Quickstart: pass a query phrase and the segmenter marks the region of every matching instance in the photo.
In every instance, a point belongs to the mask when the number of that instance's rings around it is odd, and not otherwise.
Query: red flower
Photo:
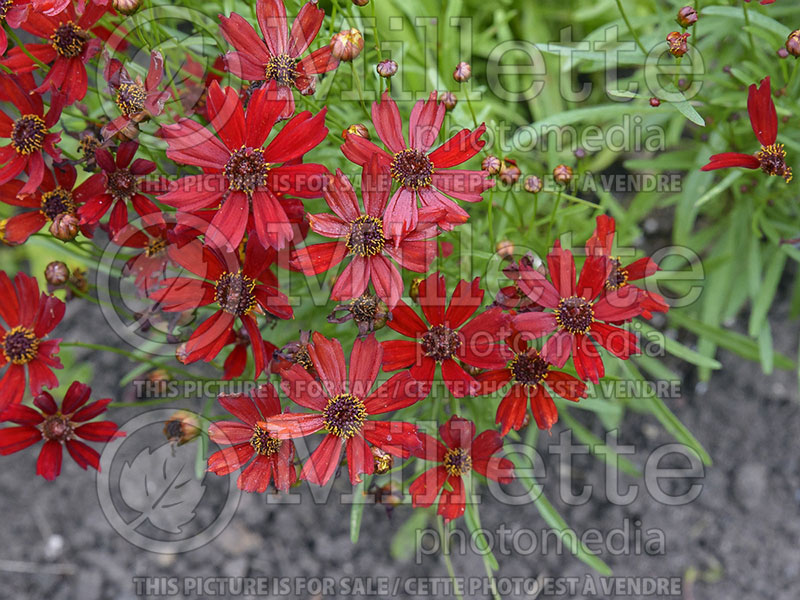
[[[85,470],[90,466],[100,472],[100,454],[81,440],[92,442],[106,442],[126,434],[118,431],[118,426],[110,421],[90,421],[106,411],[111,399],[101,399],[87,405],[91,392],[91,388],[75,380],[69,387],[59,408],[49,393],[43,392],[34,399],[34,404],[38,410],[19,404],[6,409],[0,416],[2,421],[14,423],[19,426],[0,429],[0,455],[8,455],[24,449],[40,441],[45,441],[38,457],[36,473],[51,482],[61,473],[63,445],[78,465]]]
[[[171,244],[167,251],[170,259],[199,278],[177,277],[164,280],[161,289],[150,292],[150,298],[162,304],[162,309],[169,312],[192,310],[215,303],[220,307],[195,330],[185,345],[184,362],[189,363],[201,360],[208,362],[214,359],[228,342],[236,320],[241,320],[251,340],[255,362],[255,378],[263,371],[267,363],[266,350],[254,313],[265,311],[280,318],[291,318],[293,314],[285,296],[274,287],[262,282],[269,267],[266,252],[254,238],[247,243],[244,262],[237,252],[227,253],[202,245],[196,240],[180,248]]]
[[[633,286],[627,286],[605,293],[601,296],[612,267],[606,256],[590,255],[583,266],[576,287],[575,281],[575,262],[571,252],[562,248],[557,240],[555,246],[547,258],[552,283],[536,270],[520,264],[518,285],[531,299],[552,312],[529,312],[515,316],[511,323],[526,339],[539,338],[555,331],[544,345],[541,355],[546,360],[561,369],[571,355],[579,377],[597,383],[604,374],[604,366],[593,339],[617,357],[625,359],[638,352],[636,336],[626,330],[611,326],[607,322],[623,322],[641,314],[641,290]]]
[[[786,165],[784,145],[776,143],[778,123],[776,109],[771,96],[770,77],[765,77],[757,88],[754,83],[749,87],[747,108],[752,128],[761,146],[761,150],[755,155],[729,152],[713,155],[707,165],[703,166],[701,170],[706,171],[732,167],[742,167],[750,169],[759,169],[771,176],[777,175],[782,176],[787,183],[792,180],[792,169]]]
[[[148,223],[164,224],[160,209],[143,194],[156,194],[165,190],[166,182],[160,178],[154,181],[144,178],[156,170],[156,163],[143,159],[133,159],[140,145],[135,141],[129,141],[121,144],[117,150],[115,159],[109,150],[102,148],[96,150],[95,157],[102,171],[92,176],[87,183],[96,194],[87,198],[85,202],[77,211],[83,225],[95,225],[112,208],[109,220],[109,228],[112,236],[117,234],[129,223],[127,205],[129,201],[138,214]]]
[[[621,265],[621,259],[612,257],[612,251],[615,232],[615,222],[612,217],[605,215],[599,215],[596,219],[596,228],[592,236],[586,243],[586,251],[588,256],[595,255],[607,257],[612,266],[604,287],[605,291],[601,295],[628,285],[633,281],[637,281],[656,273],[659,269],[658,265],[648,257],[644,257],[625,266]],[[662,295],[636,287],[641,293],[642,316],[647,319],[652,318],[652,312],[666,312],[670,309]]]
[[[151,290],[156,289],[165,276],[167,266],[171,263],[167,250],[169,246],[176,243],[174,232],[176,225],[174,221],[169,223],[165,222],[159,222],[150,225],[146,224],[140,228],[128,224],[114,236],[113,241],[119,246],[143,250],[127,261],[123,270],[124,275],[133,275],[135,279],[135,285],[140,291],[146,294]]]
[[[315,76],[335,69],[340,61],[331,55],[331,48],[327,45],[311,53],[303,59],[299,58],[314,40],[323,22],[324,11],[318,8],[316,0],[310,1],[303,5],[287,35],[288,25],[285,6],[282,0],[256,0],[256,14],[264,40],[260,38],[249,22],[237,13],[232,13],[229,19],[220,15],[222,35],[237,50],[226,53],[225,60],[227,70],[242,79],[250,81],[270,81],[276,84],[270,88],[270,96],[286,101],[279,117],[288,119],[296,108],[291,88],[295,88],[303,95],[314,94],[316,82]]]
[[[51,133],[50,130],[59,120],[64,103],[64,95],[53,93],[51,99],[51,104],[46,115],[41,97],[29,91],[33,84],[32,76],[28,75],[18,79],[6,76],[0,76],[0,99],[13,104],[19,112],[19,117],[13,118],[0,109],[0,137],[10,138],[10,144],[0,148],[0,165],[4,165],[0,170],[0,185],[15,178],[24,171],[28,174],[28,180],[18,193],[25,194],[33,193],[41,183],[45,171],[44,153],[48,154],[56,161],[61,161],[61,151],[55,146],[60,140],[60,133]]]
[[[475,423],[453,415],[448,421],[439,427],[439,434],[444,444],[427,434],[421,433],[422,449],[414,453],[417,457],[440,464],[421,474],[411,485],[409,489],[414,507],[427,507],[432,505],[441,491],[437,512],[448,522],[463,515],[470,491],[464,487],[464,476],[474,469],[478,473],[499,483],[510,483],[514,478],[513,465],[510,460],[495,455],[503,448],[503,439],[497,431],[487,430],[475,437]]]
[[[229,380],[241,377],[244,372],[247,365],[247,355],[250,344],[250,340],[245,329],[232,330],[229,336],[227,346],[234,345],[226,358],[223,365],[223,380]],[[263,340],[266,360],[270,361],[278,349],[273,343]],[[270,362],[267,371],[271,368],[272,363]],[[256,374],[252,379],[256,379]]]
[[[330,178],[324,192],[325,200],[336,215],[324,214],[309,215],[311,230],[325,237],[336,238],[340,241],[317,244],[298,249],[292,255],[291,266],[310,276],[329,270],[348,256],[352,256],[352,260],[339,275],[331,291],[332,300],[347,300],[361,296],[371,281],[378,296],[392,309],[402,295],[403,281],[399,271],[390,258],[409,270],[422,273],[427,271],[437,252],[437,242],[429,239],[437,234],[435,223],[420,223],[416,229],[393,243],[386,237],[383,227],[383,216],[390,189],[388,174],[382,172],[376,159],[362,173],[363,213],[351,183],[340,170]]]
[[[238,477],[237,486],[244,491],[264,493],[273,479],[277,489],[286,492],[297,479],[294,463],[295,451],[293,442],[279,439],[267,431],[261,424],[266,419],[281,414],[280,401],[273,385],[269,383],[260,386],[252,395],[219,396],[219,403],[240,421],[219,421],[209,426],[209,438],[218,444],[229,446],[212,454],[208,460],[208,470],[218,475],[223,476],[246,466]]]
[[[384,360],[383,369],[387,371],[410,368],[410,374],[424,385],[427,394],[430,390],[437,365],[441,364],[443,380],[455,398],[476,394],[479,383],[457,363],[456,359],[474,367],[490,369],[504,367],[512,355],[507,346],[495,343],[508,335],[510,318],[499,307],[491,308],[471,319],[483,302],[484,291],[479,288],[481,278],[476,278],[470,283],[461,280],[454,291],[449,305],[445,312],[446,296],[445,278],[436,272],[421,282],[418,296],[427,324],[402,300],[392,312],[392,319],[386,325],[416,341],[394,340],[383,342]]]
[[[49,169],[45,169],[41,183],[35,194],[21,194],[24,183],[18,180],[12,181],[0,186],[0,200],[8,204],[21,207],[29,210],[8,219],[5,228],[5,238],[8,243],[21,244],[48,223],[65,214],[75,215],[78,207],[88,197],[96,195],[99,191],[90,179],[75,188],[77,172],[70,164],[62,166],[54,166],[55,178]],[[88,238],[93,234],[91,227],[85,226],[81,229]]]
[[[324,486],[331,478],[339,465],[342,450],[345,446],[350,480],[353,484],[361,482],[361,475],[374,473],[374,460],[370,444],[389,454],[406,458],[420,446],[417,428],[406,422],[371,421],[368,417],[408,407],[419,400],[416,383],[405,373],[396,375],[370,393],[380,368],[383,351],[373,335],[355,341],[350,360],[349,381],[341,343],[337,340],[330,340],[315,331],[312,343],[308,348],[310,357],[322,383],[318,381],[304,368],[297,363],[281,372],[283,391],[296,403],[315,412],[299,414],[285,414],[268,418],[262,426],[281,439],[304,437],[324,429],[328,433],[303,467],[300,478]]]
[[[775,0],[760,0],[760,4],[763,5],[767,5],[771,4],[775,2]],[[749,3],[752,0],[744,0]]]
[[[372,110],[373,123],[379,136],[389,151],[383,150],[368,140],[358,135],[347,135],[341,150],[349,160],[365,168],[376,155],[383,169],[388,170],[399,187],[390,200],[384,214],[384,230],[392,237],[397,237],[416,228],[419,219],[417,198],[424,207],[445,210],[438,224],[446,230],[467,221],[470,216],[449,197],[468,202],[480,202],[482,193],[494,185],[485,171],[462,170],[447,170],[468,161],[483,148],[485,142],[480,139],[486,128],[484,124],[474,131],[462,130],[434,151],[429,152],[440,131],[446,110],[444,105],[437,102],[437,92],[432,92],[428,101],[418,101],[412,110],[409,122],[409,144],[405,141],[400,114],[396,104],[386,90],[380,103],[373,103]]]
[[[480,395],[493,394],[510,382],[512,384],[499,405],[496,415],[496,423],[502,425],[501,433],[504,437],[511,429],[518,430],[524,425],[529,397],[531,410],[539,429],[549,429],[558,421],[558,413],[548,388],[563,398],[576,402],[588,395],[586,385],[576,378],[563,372],[552,370],[552,365],[542,357],[538,350],[529,346],[519,335],[509,336],[506,341],[513,352],[513,357],[504,368],[488,371],[476,376],[481,385]]]
[[[68,105],[84,98],[88,88],[88,77],[85,64],[99,51],[102,41],[92,37],[90,30],[107,10],[105,6],[92,2],[78,15],[70,2],[63,11],[56,14],[48,10],[44,13],[33,12],[22,25],[22,29],[33,35],[46,39],[47,43],[32,43],[25,46],[27,54],[17,47],[10,50],[7,57],[1,63],[16,73],[30,73],[38,68],[38,64],[29,58],[28,53],[44,64],[52,63],[49,72],[40,86],[33,91],[41,94],[52,89],[64,94]]]
[[[158,199],[184,213],[207,209],[216,211],[206,236],[206,242],[220,248],[235,249],[241,241],[250,222],[263,246],[281,249],[292,239],[294,233],[285,209],[277,195],[288,194],[306,198],[320,197],[327,168],[316,164],[277,164],[296,161],[324,139],[328,130],[324,125],[325,109],[313,117],[310,112],[299,113],[288,122],[266,147],[262,148],[284,105],[284,100],[269,99],[269,91],[275,84],[255,91],[248,105],[246,114],[237,92],[232,88],[221,89],[216,81],[209,86],[207,112],[219,138],[193,120],[184,119],[161,130],[168,143],[167,157],[178,162],[202,167],[205,174],[185,177],[172,184],[170,192]]]
[[[164,105],[172,96],[171,92],[158,90],[164,75],[163,57],[159,51],[152,51],[149,68],[144,82],[137,76],[136,81],[132,79],[123,64],[117,59],[111,59],[106,66],[104,76],[114,94],[116,104],[122,114],[103,127],[103,134],[106,139],[113,137],[116,133],[123,131],[132,123],[138,123],[144,120],[160,115],[164,109]]]
[[[6,406],[21,402],[25,391],[25,369],[27,365],[29,388],[33,395],[39,394],[44,386],[51,389],[58,385],[58,380],[51,369],[63,367],[57,355],[60,339],[48,340],[44,339],[64,317],[65,305],[61,300],[40,292],[37,280],[21,272],[16,275],[13,285],[6,272],[0,271],[0,314],[8,329],[0,325],[0,368],[10,365],[0,381],[0,413]]]
[[[3,26],[3,22],[7,23],[10,28],[14,29],[18,29],[27,17],[29,8],[28,4],[29,0],[0,0],[0,56],[4,55],[8,47],[8,40],[7,35]]]

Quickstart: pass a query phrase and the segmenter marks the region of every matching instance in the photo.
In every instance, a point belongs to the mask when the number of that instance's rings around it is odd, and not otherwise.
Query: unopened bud
[[[454,93],[448,91],[443,93],[440,97],[441,102],[445,106],[446,110],[452,110],[457,105],[457,99]]]
[[[369,0],[352,0],[353,4],[360,7],[366,6],[368,4]]]
[[[378,74],[382,77],[387,78],[391,78],[397,73],[398,67],[397,63],[392,60],[388,59],[382,61],[376,65],[376,70]]]
[[[60,261],[53,261],[46,266],[45,273],[45,278],[48,283],[49,284],[56,287],[60,287],[66,284],[70,276],[70,271],[66,264]]]
[[[572,181],[573,177],[573,169],[566,165],[561,164],[554,169],[553,174],[555,181],[561,185],[567,185]]]
[[[497,243],[496,248],[497,254],[502,258],[509,258],[513,257],[515,247],[513,243],[509,240],[503,240]]]
[[[679,11],[676,20],[679,25],[684,28],[687,28],[695,24],[698,20],[698,15],[696,11],[693,7],[689,6],[683,6]]]
[[[364,47],[364,40],[361,33],[358,29],[352,28],[348,31],[343,31],[338,33],[333,36],[330,46],[332,55],[337,58],[343,61],[352,61],[360,54]]]
[[[409,296],[411,300],[417,303],[419,302],[419,289],[421,284],[423,280],[422,278],[413,278],[409,291]]]
[[[65,242],[72,240],[78,235],[79,229],[79,220],[75,215],[68,213],[63,213],[55,217],[49,229],[50,233],[56,238]]]
[[[363,124],[357,123],[359,124],[352,124],[346,129],[342,132],[342,136],[345,140],[348,135],[355,135],[363,138],[369,140],[370,138],[370,134],[367,128]]]
[[[201,429],[196,415],[187,411],[176,411],[165,423],[163,431],[168,441],[179,446],[184,444],[198,437],[201,433]]]
[[[785,44],[785,48],[787,52],[796,58],[800,56],[800,30],[795,30],[789,35]]]
[[[453,77],[456,82],[462,83],[468,81],[471,77],[472,73],[470,64],[466,62],[459,62],[455,69],[453,73]]]
[[[500,170],[502,166],[502,162],[497,156],[490,155],[483,159],[481,165],[482,169],[486,171],[492,175],[496,175]]]
[[[687,40],[690,35],[689,33],[681,33],[673,30],[666,38],[668,45],[669,52],[674,56],[681,57],[688,52]]]
[[[649,101],[651,107],[659,107],[661,103],[660,99],[656,97],[651,97]]]
[[[521,171],[517,165],[515,160],[506,158],[502,163],[499,174],[499,178],[502,183],[506,185],[512,185],[518,181],[521,175]]]
[[[388,473],[392,468],[394,464],[394,457],[375,446],[371,446],[374,462],[374,469],[375,473],[380,475]]]
[[[531,175],[525,178],[524,184],[524,188],[527,192],[536,194],[540,192],[543,187],[542,179],[535,175]]]
[[[112,5],[115,10],[120,13],[124,15],[131,15],[135,13],[141,6],[142,2],[141,0],[112,0]]]

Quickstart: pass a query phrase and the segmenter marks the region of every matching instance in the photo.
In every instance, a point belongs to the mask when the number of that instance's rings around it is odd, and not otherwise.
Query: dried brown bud
[[[376,65],[376,70],[378,74],[382,77],[386,78],[390,78],[394,76],[397,72],[398,68],[398,64],[392,60],[388,59],[384,60]]]
[[[681,57],[688,51],[687,40],[690,35],[689,33],[681,33],[673,30],[666,38],[668,45],[669,52],[674,56]]]
[[[393,456],[387,453],[375,446],[371,446],[371,450],[374,458],[375,473],[380,475],[388,473],[392,468],[394,464]]]
[[[74,214],[64,213],[57,216],[53,221],[49,229],[50,233],[56,238],[65,242],[72,240],[78,235],[79,229],[79,220]]]
[[[796,58],[800,56],[800,30],[795,30],[789,35],[785,44],[785,48],[787,52]]]
[[[515,247],[513,243],[509,240],[503,240],[497,243],[496,248],[497,254],[502,258],[509,258],[513,257]]]
[[[365,125],[359,123],[351,125],[346,129],[342,132],[342,136],[345,140],[348,135],[355,135],[363,138],[369,140],[371,135]]]
[[[521,171],[517,165],[515,160],[506,158],[502,162],[502,164],[499,173],[499,178],[502,183],[509,186],[515,184],[519,179],[521,175]]]
[[[77,266],[72,269],[69,281],[69,284],[82,293],[87,293],[89,289],[89,284],[87,276],[87,269]]]
[[[120,13],[124,15],[131,15],[135,13],[141,6],[142,2],[141,0],[112,0],[112,5],[115,10]]]
[[[532,193],[538,193],[542,190],[543,186],[542,180],[536,175],[531,175],[525,178],[524,184],[524,188],[527,192]]]
[[[46,266],[45,273],[45,279],[51,286],[60,287],[66,284],[70,276],[70,271],[66,264],[60,261],[53,261]]]
[[[656,97],[651,97],[649,101],[651,107],[659,107],[661,103],[660,99]]]
[[[100,148],[102,143],[100,139],[91,132],[87,132],[81,136],[78,149],[84,166],[87,170],[95,170],[97,166],[95,151]]]
[[[492,175],[496,175],[500,170],[502,166],[502,162],[497,156],[490,155],[482,160],[481,166],[483,170],[488,171],[488,173]]]
[[[455,107],[457,103],[457,99],[455,95],[451,92],[448,91],[443,93],[440,97],[441,102],[445,106],[446,110],[451,110]]]
[[[361,33],[358,29],[352,28],[348,31],[343,31],[338,33],[333,36],[330,46],[332,55],[337,58],[343,61],[352,61],[360,54],[364,47],[364,40]]]
[[[391,319],[391,313],[385,303],[379,297],[366,293],[348,303],[337,305],[327,318],[328,322],[339,324],[352,320],[357,324],[360,338],[384,327],[387,321]]]
[[[676,20],[679,25],[685,29],[693,25],[697,22],[699,17],[696,11],[693,7],[689,6],[684,6],[678,12]]]
[[[193,413],[186,411],[176,411],[165,423],[163,431],[168,441],[179,446],[184,444],[196,438],[201,434],[201,430],[197,416]]]
[[[459,62],[454,71],[453,76],[454,80],[460,83],[466,82],[470,79],[472,74],[471,69],[471,65],[466,62]]]
[[[561,185],[567,185],[572,181],[573,177],[573,169],[566,165],[561,164],[554,169],[553,174],[555,181]]]

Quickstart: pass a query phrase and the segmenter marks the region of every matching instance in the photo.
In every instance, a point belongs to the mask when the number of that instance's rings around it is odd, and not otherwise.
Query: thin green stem
[[[445,525],[442,516],[437,516],[437,522],[440,538],[442,541],[442,553],[449,576],[455,584],[456,581],[456,577],[450,557],[449,540],[445,529],[450,527]],[[454,585],[453,593],[458,600],[463,600],[462,596]]]
[[[742,5],[745,24],[752,53],[752,57],[756,55],[755,42],[752,33],[750,29],[751,21],[750,23],[749,11],[747,2],[743,2]]]
[[[636,44],[641,50],[645,56],[649,55],[647,50],[646,50],[639,37],[632,25],[623,7],[621,0],[616,0],[617,5],[623,19],[629,31],[634,39]]]
[[[367,109],[363,94],[363,91],[360,79],[356,71],[355,62],[351,61],[351,66],[352,72],[361,106],[364,112],[368,119],[371,118],[368,110]]]
[[[464,92],[468,108],[471,114],[475,128],[479,127],[476,115],[471,102],[470,95],[468,90],[466,90],[466,86],[462,86],[462,89]]]
[[[48,68],[48,65],[44,63],[33,55],[27,48],[17,35],[13,29],[9,27],[6,30],[8,34],[11,38],[24,54],[36,64],[39,68],[46,69]]]
[[[557,197],[554,201],[549,220],[548,224],[547,237],[547,246],[549,249],[552,245],[552,240],[551,236],[557,210],[560,204],[562,196],[562,190],[559,190]]]

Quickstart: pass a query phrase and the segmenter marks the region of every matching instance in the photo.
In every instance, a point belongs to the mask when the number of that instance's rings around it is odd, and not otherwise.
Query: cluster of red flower
[[[479,279],[458,282],[448,304],[445,278],[436,272],[421,281],[414,293],[424,318],[401,300],[405,286],[398,267],[426,274],[438,252],[437,235],[466,222],[470,216],[458,202],[476,203],[494,183],[486,170],[455,169],[482,151],[485,126],[463,130],[434,149],[447,109],[434,92],[412,108],[406,136],[398,107],[387,92],[372,107],[372,123],[383,147],[352,131],[340,149],[361,171],[361,202],[347,177],[303,158],[326,139],[325,112],[296,112],[294,93],[313,94],[316,76],[338,67],[329,45],[305,55],[320,29],[325,13],[312,1],[304,5],[290,29],[282,0],[257,0],[256,12],[263,39],[240,14],[222,18],[222,35],[235,49],[223,57],[226,70],[249,83],[246,92],[211,81],[202,110],[159,127],[170,160],[199,170],[173,182],[152,175],[157,165],[137,156],[137,125],[164,113],[172,94],[161,86],[165,68],[160,54],[154,51],[145,81],[131,78],[121,61],[107,58],[103,72],[119,113],[96,138],[83,138],[84,170],[99,169],[79,185],[75,167],[61,156],[56,128],[62,109],[81,100],[87,92],[87,65],[111,33],[97,23],[114,9],[102,2],[0,0],[0,12],[7,24],[46,41],[12,48],[1,60],[0,96],[20,114],[0,113],[0,135],[11,142],[0,150],[1,200],[26,209],[3,224],[4,241],[17,245],[49,223],[51,232],[65,241],[102,227],[116,243],[142,251],[127,264],[142,291],[164,312],[214,308],[178,351],[182,362],[211,361],[231,346],[224,377],[239,377],[246,368],[249,343],[257,378],[270,367],[281,376],[283,392],[306,413],[283,411],[276,389],[266,383],[251,396],[222,397],[219,402],[240,421],[216,422],[208,434],[226,448],[209,457],[209,470],[222,475],[241,469],[239,488],[264,492],[271,480],[283,491],[297,480],[293,439],[321,431],[327,434],[301,470],[300,478],[322,485],[332,478],[345,452],[350,481],[392,468],[393,458],[415,457],[439,463],[412,483],[410,491],[416,505],[431,505],[441,492],[440,513],[451,520],[464,512],[463,476],[472,471],[504,483],[513,477],[512,463],[499,456],[505,434],[526,424],[528,404],[539,428],[550,429],[558,417],[551,392],[574,402],[587,395],[586,380],[597,383],[605,371],[596,343],[623,360],[638,352],[635,336],[618,325],[669,308],[661,297],[630,284],[658,270],[647,257],[624,267],[613,254],[614,220],[600,216],[578,277],[573,254],[556,243],[543,267],[524,259],[508,270],[514,281],[493,306],[480,312],[485,297]],[[44,439],[38,472],[51,479],[59,473],[62,442],[80,466],[98,468],[98,454],[75,438],[103,442],[120,433],[108,422],[82,424],[104,412],[108,399],[85,406],[90,390],[75,382],[59,408],[42,388],[57,386],[58,341],[46,338],[64,315],[64,303],[39,291],[35,280],[20,273],[13,283],[0,272],[0,313],[8,329],[0,328],[0,366],[9,365],[2,379],[2,419],[20,425],[0,430],[0,453],[7,455]],[[271,269],[280,250],[287,251],[289,269],[317,276],[348,259],[331,290],[331,299],[359,301],[372,287],[391,316],[389,327],[412,340],[377,341],[372,333],[356,340],[348,365],[341,344],[317,333],[295,347],[289,360],[271,361],[275,347],[263,339],[257,315],[288,319],[294,314]],[[457,398],[493,394],[510,384],[496,414],[500,429],[475,434],[475,424],[455,416],[439,428],[440,442],[410,424],[369,418],[411,406],[430,395],[438,364],[447,389]],[[303,199],[323,197],[333,213],[306,215]],[[768,122],[756,133],[764,145],[774,148],[774,127]],[[309,230],[335,241],[302,246]],[[183,267],[189,275],[166,278],[167,264]],[[372,390],[380,369],[399,372]],[[40,413],[20,404],[28,388]],[[571,355],[578,378],[561,371]],[[140,217],[141,229],[130,224],[129,207]],[[762,111],[766,101],[762,92],[755,98]],[[547,337],[539,349],[529,342]]]

